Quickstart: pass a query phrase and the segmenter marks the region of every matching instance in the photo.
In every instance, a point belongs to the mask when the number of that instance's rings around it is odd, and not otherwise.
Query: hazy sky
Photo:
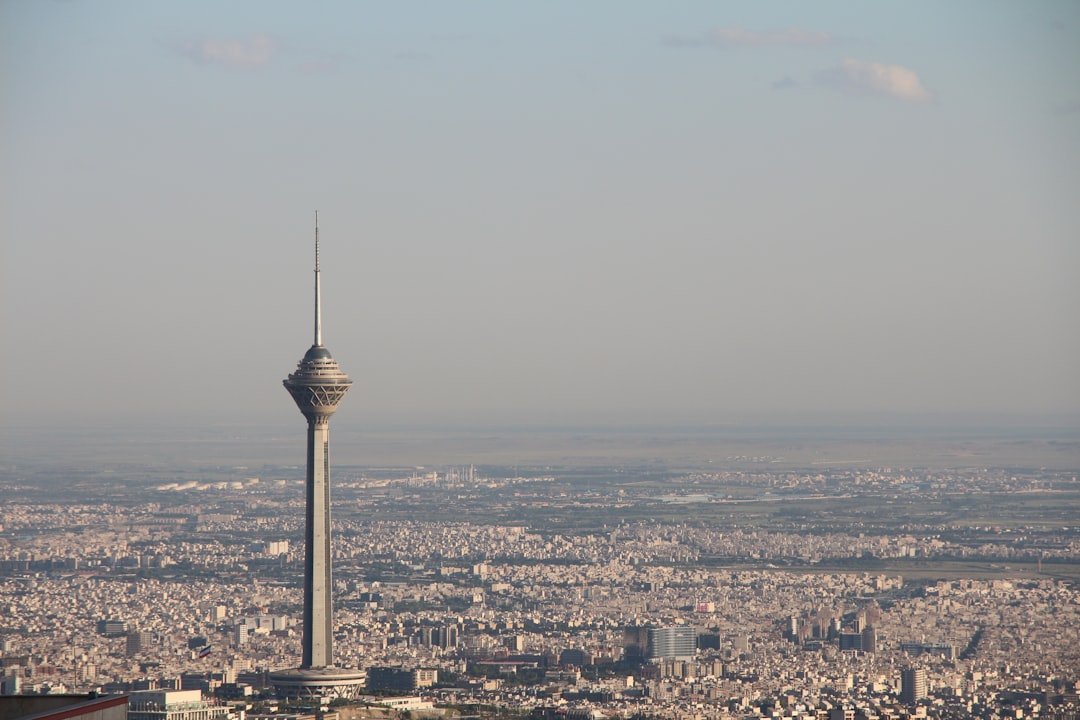
[[[125,420],[148,425],[174,418],[224,422],[303,422],[280,383],[311,343],[312,214],[321,214],[326,345],[356,382],[335,423],[707,422],[836,413],[1080,414],[1080,3],[1074,2],[388,2],[7,2],[0,4],[0,275],[3,297],[0,422]]]

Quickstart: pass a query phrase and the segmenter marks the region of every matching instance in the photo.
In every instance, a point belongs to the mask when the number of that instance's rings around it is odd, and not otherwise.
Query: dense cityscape
[[[654,465],[614,468],[459,466],[432,468],[339,468],[333,489],[334,636],[338,664],[367,671],[366,703],[397,696],[395,712],[684,717],[813,717],[841,711],[865,717],[1075,717],[1080,647],[1080,529],[1075,520],[1080,489],[1073,472],[1043,469],[763,468],[761,458],[731,458],[730,469],[663,472]],[[7,693],[125,693],[168,688],[196,690],[250,714],[276,707],[267,674],[296,661],[302,632],[303,482],[292,467],[207,467],[180,472],[155,467],[58,471],[4,467],[5,508],[0,539],[0,658]]]

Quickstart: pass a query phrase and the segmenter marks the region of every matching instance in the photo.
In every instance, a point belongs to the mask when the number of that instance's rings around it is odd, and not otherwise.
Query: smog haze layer
[[[425,4],[423,13],[391,3],[266,4],[262,2],[139,4],[9,2],[0,7],[2,209],[0,422],[6,425],[158,427],[287,424],[293,411],[279,384],[311,343],[313,215],[321,211],[326,344],[356,383],[334,422],[343,439],[381,427],[865,425],[981,426],[1080,426],[1080,296],[1074,276],[1080,261],[1079,5],[1069,2],[881,6],[877,4],[644,3]]]
[[[1000,468],[1074,470],[1080,466],[1080,438],[1073,428],[842,427],[838,426],[604,427],[372,428],[345,427],[332,429],[332,461],[335,467],[375,468],[465,464],[579,467],[648,467],[670,471],[745,468],[773,471],[899,467],[938,469]],[[129,428],[118,426],[39,428],[3,428],[0,445],[7,466],[106,468],[122,471],[135,465],[149,465],[162,471],[236,467],[299,466],[304,458],[303,419],[297,415],[297,423],[277,426],[218,426]]]

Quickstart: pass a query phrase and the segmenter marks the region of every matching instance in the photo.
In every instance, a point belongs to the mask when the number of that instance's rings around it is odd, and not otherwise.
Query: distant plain
[[[400,427],[366,428],[339,422],[331,427],[332,463],[339,466],[404,467],[465,464],[596,467],[629,464],[677,469],[781,469],[906,467],[931,469],[970,468],[1080,469],[1080,429],[1072,427],[1014,428],[1007,427],[825,426],[578,426],[450,428]],[[0,429],[0,464],[37,464],[54,462],[176,464],[187,467],[286,465],[302,463],[304,442],[303,419],[297,416],[295,423],[270,425],[137,426],[49,427],[6,426]]]
[[[830,426],[359,428],[345,423],[331,427],[335,517],[343,521],[430,522],[519,525],[556,533],[600,533],[625,524],[747,528],[780,533],[930,534],[968,544],[993,543],[1068,542],[1080,517],[1080,433],[1071,427],[1005,428]],[[7,427],[0,430],[0,484],[11,502],[110,503],[176,511],[237,501],[251,490],[169,491],[168,486],[261,478],[255,494],[291,505],[302,501],[304,435],[302,418],[298,422],[271,426]],[[706,565],[817,572],[888,572],[911,578],[1047,576],[1080,579],[1080,566],[1070,558],[1047,557],[1040,570],[1029,557],[870,558],[806,564],[720,556],[701,560]],[[477,478],[505,479],[466,487],[407,481],[435,470],[441,478],[474,465]]]

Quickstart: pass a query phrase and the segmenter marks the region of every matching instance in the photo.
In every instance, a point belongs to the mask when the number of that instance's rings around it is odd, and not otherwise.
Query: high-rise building
[[[106,619],[97,621],[97,632],[107,636],[116,637],[124,635],[128,632],[128,623],[124,621],[112,619]]]
[[[153,635],[146,631],[133,630],[128,632],[126,639],[126,656],[132,657],[145,650],[151,646],[153,642]]]
[[[838,638],[839,650],[844,651],[858,651],[862,650],[862,632],[841,632]]]
[[[648,628],[640,626],[630,626],[623,629],[623,639],[622,643],[623,647],[624,655],[627,659],[639,659],[645,657],[648,649]]]
[[[665,659],[692,659],[696,655],[697,643],[697,633],[696,628],[688,626],[673,626],[669,627],[653,628],[648,629],[648,658],[652,660]]]
[[[232,641],[234,647],[240,647],[246,644],[254,627],[248,624],[247,619],[242,619],[233,626]]]
[[[274,672],[270,678],[280,694],[287,696],[331,695],[340,697],[355,695],[364,678],[364,672],[334,667],[333,642],[329,452],[329,421],[352,383],[322,343],[321,280],[318,216],[316,212],[315,235],[314,342],[299,362],[297,369],[282,382],[307,421],[305,556],[302,663],[299,668]]]
[[[444,649],[453,649],[458,646],[460,638],[460,628],[455,624],[450,624],[440,627],[427,626],[420,628],[416,635],[418,644],[427,647],[440,647]]]
[[[901,685],[900,702],[907,704],[913,704],[928,695],[928,689],[927,674],[925,668],[920,668],[910,667],[902,670],[901,677]]]
[[[872,653],[877,653],[877,632],[873,625],[869,625],[861,632],[861,648],[863,652]]]

